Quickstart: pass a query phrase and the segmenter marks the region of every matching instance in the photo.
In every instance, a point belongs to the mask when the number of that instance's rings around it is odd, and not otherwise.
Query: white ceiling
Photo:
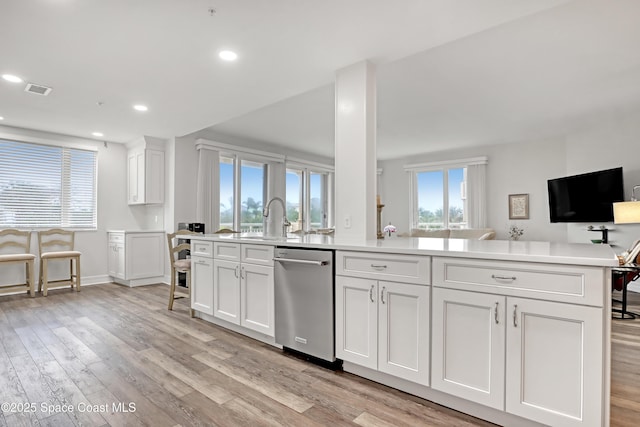
[[[626,107],[640,102],[640,24],[640,2],[633,0],[393,0],[242,0],[109,0],[2,0],[0,7],[0,74],[15,73],[29,82],[54,87],[48,98],[25,93],[22,86],[0,80],[0,124],[89,137],[93,131],[102,131],[109,142],[128,142],[143,134],[165,138],[206,130],[283,145],[329,157],[333,155],[333,82],[335,70],[366,59],[378,65],[378,154],[382,159],[463,146],[528,139],[566,131],[602,110]],[[226,47],[237,51],[240,57],[236,63],[222,63],[216,53]],[[146,114],[131,110],[134,103],[146,103],[150,109]],[[217,11],[212,17],[207,10],[212,7]]]

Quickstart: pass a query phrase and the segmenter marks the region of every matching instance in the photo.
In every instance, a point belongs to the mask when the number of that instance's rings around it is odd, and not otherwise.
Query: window
[[[96,152],[86,150],[4,140],[0,140],[0,227],[19,228],[48,228],[57,227],[91,229],[97,229],[96,200]]]
[[[235,209],[234,196],[234,159],[232,158],[220,156],[220,161],[220,228],[234,229],[234,213]]]
[[[330,227],[329,203],[330,199],[330,172],[318,172],[303,167],[298,168],[288,168],[286,172],[286,191],[287,217],[292,224],[291,231],[303,230],[307,231]]]
[[[412,173],[411,227],[422,229],[460,228],[485,227],[484,181],[486,158],[476,158],[461,161],[405,166],[405,170]]]
[[[464,191],[466,168],[457,168],[453,169],[445,169],[433,171],[417,172],[417,187],[418,207],[417,216],[418,220],[416,228],[429,229],[452,228],[466,228],[465,212],[466,202]]]
[[[221,155],[220,160],[220,228],[228,228],[245,232],[262,232],[264,227],[263,209],[265,197],[267,165],[263,163],[241,159],[237,156],[227,156]]]

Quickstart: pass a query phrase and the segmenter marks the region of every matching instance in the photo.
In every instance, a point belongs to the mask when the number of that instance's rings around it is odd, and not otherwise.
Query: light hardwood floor
[[[392,389],[346,373],[330,371],[287,355],[274,348],[197,319],[189,319],[186,300],[177,300],[173,312],[167,310],[168,286],[160,285],[131,288],[111,284],[84,287],[80,293],[63,290],[51,291],[48,297],[4,296],[0,298],[0,401],[17,404],[12,408],[3,408],[0,426],[126,426],[254,426],[271,425],[307,426],[346,425],[377,426],[486,426],[490,424]],[[613,426],[637,426],[640,422],[640,320],[614,321],[613,354],[612,421]],[[632,308],[640,309],[640,296],[632,300]]]

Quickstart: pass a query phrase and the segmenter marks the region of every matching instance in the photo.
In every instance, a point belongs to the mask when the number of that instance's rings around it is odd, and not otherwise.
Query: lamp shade
[[[640,201],[631,201],[629,202],[623,202],[613,203],[614,221],[615,224],[640,223]]]

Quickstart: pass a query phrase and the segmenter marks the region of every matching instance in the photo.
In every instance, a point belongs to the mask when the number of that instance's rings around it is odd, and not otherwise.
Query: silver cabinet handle
[[[516,327],[518,326],[517,321],[517,304],[514,304],[513,317],[513,323],[514,327]]]
[[[244,266],[242,267],[241,268],[240,273],[240,277],[243,279],[245,279],[245,270]]]
[[[275,257],[274,256],[273,261],[284,263],[284,262],[301,264],[314,265],[323,266],[328,265],[328,261],[305,260],[301,259],[293,259],[287,258]]]
[[[381,300],[382,304],[386,304],[385,300],[384,299],[384,293],[386,289],[386,287],[383,287],[381,291]]]
[[[370,300],[372,303],[375,302],[373,296],[374,285],[371,285],[371,287],[369,293]]]
[[[491,278],[495,280],[504,280],[515,281],[517,277],[513,276],[509,276],[511,277],[505,276],[492,275]]]
[[[371,264],[371,267],[377,270],[383,270],[387,268],[387,265],[373,264]]]
[[[236,278],[239,278],[239,265],[235,267],[234,273]]]
[[[494,315],[495,323],[498,324],[499,324],[498,313],[499,302],[496,302],[495,304],[494,311]]]

